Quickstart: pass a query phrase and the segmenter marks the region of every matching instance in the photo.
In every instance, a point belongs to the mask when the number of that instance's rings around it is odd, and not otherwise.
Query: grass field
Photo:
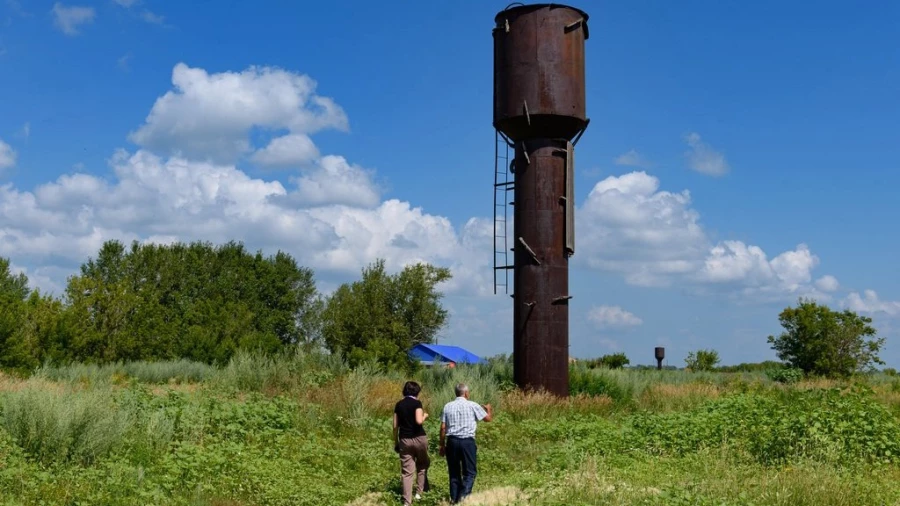
[[[444,505],[447,489],[446,467],[437,455],[438,416],[458,380],[471,384],[474,400],[495,405],[496,421],[479,425],[479,474],[471,504],[758,505],[900,505],[900,380],[879,374],[847,381],[811,380],[787,386],[772,382],[763,374],[573,369],[572,382],[576,395],[566,400],[518,393],[510,388],[511,368],[505,361],[490,366],[422,371],[414,376],[424,385],[422,399],[432,416],[426,424],[433,452],[432,489],[419,504]],[[365,367],[351,371],[333,357],[301,353],[274,359],[240,355],[222,369],[189,362],[143,363],[41,369],[28,378],[0,377],[2,424],[0,431],[0,505],[89,504],[134,505],[399,505],[399,462],[392,450],[390,415],[406,377]]]

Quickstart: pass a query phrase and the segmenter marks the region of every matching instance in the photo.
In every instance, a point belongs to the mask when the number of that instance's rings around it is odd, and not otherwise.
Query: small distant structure
[[[655,347],[655,357],[657,361],[657,369],[662,370],[663,368],[662,363],[665,357],[665,347]]]
[[[486,360],[462,348],[455,346],[428,344],[418,344],[411,349],[408,353],[411,358],[424,366],[435,366],[454,367],[459,364],[486,364]]]

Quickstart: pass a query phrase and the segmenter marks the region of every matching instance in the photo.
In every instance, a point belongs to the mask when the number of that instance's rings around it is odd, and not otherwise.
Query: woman
[[[413,381],[409,381],[404,384],[403,391],[404,398],[395,405],[393,420],[393,429],[395,445],[395,451],[400,455],[401,469],[403,502],[404,506],[411,506],[412,500],[413,475],[416,475],[417,487],[415,498],[420,499],[427,486],[427,470],[430,464],[428,453],[428,441],[423,425],[428,416],[418,398],[421,388],[419,384]]]

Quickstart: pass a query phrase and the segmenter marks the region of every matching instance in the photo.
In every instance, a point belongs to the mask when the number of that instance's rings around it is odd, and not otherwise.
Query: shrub
[[[121,443],[129,427],[129,416],[115,405],[110,390],[94,390],[71,392],[42,388],[33,384],[23,390],[6,394],[3,405],[3,425],[18,444],[29,454],[44,463],[73,461],[83,464],[90,464],[96,459],[108,453]]]
[[[775,368],[766,371],[766,374],[769,379],[776,382],[788,384],[800,381],[804,377],[803,373],[800,369],[792,368]]]
[[[699,350],[698,351],[689,353],[685,360],[688,368],[693,371],[713,371],[720,360],[717,350]]]
[[[611,369],[619,369],[631,363],[630,361],[624,353],[616,353],[614,354],[610,354],[604,355],[597,359],[590,360],[586,362],[589,368],[604,367]]]
[[[858,388],[844,395],[838,389],[788,391],[779,395],[741,394],[710,402],[699,409],[688,412],[662,415],[636,415],[631,419],[630,446],[656,454],[684,455],[704,448],[731,447],[744,453],[760,463],[780,463],[805,458],[835,464],[848,464],[856,462],[900,462],[900,425],[887,408],[874,399],[871,390]]]

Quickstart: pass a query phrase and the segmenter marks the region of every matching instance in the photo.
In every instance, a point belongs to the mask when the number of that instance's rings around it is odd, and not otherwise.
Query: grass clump
[[[18,391],[7,393],[3,400],[3,426],[21,448],[27,453],[43,463],[55,463],[75,462],[81,464],[91,464],[97,459],[106,455],[122,443],[130,423],[128,415],[117,407],[109,394],[102,390],[71,391],[63,390],[44,390],[35,385]]]

